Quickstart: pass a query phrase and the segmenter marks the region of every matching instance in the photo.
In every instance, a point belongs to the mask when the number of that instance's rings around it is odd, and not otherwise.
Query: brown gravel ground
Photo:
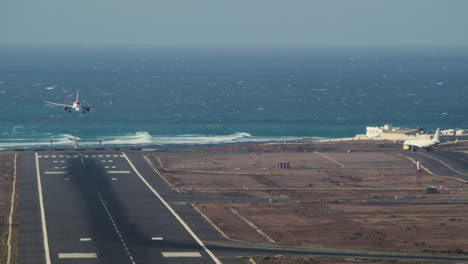
[[[7,248],[8,226],[8,219],[10,211],[11,195],[13,178],[14,166],[14,155],[10,154],[5,154],[1,153],[0,156],[0,263],[6,263],[7,255]],[[15,217],[13,220],[13,233],[12,242],[16,241],[17,218]],[[16,247],[13,247],[13,252],[16,252]]]
[[[204,203],[195,205],[216,225],[232,239],[262,243],[269,243],[266,239],[232,212],[231,208],[236,210],[279,244],[290,245],[299,245],[362,250],[462,254],[468,250],[468,190],[466,184],[452,178],[434,176],[426,172],[418,178],[414,164],[406,158],[397,155],[396,150],[402,146],[391,142],[353,142],[349,143],[253,145],[196,148],[162,152],[150,157],[168,181],[176,188],[196,188],[181,192],[215,195],[265,197],[265,203]],[[425,194],[425,186],[442,187],[438,194]],[[290,162],[291,169],[278,169],[276,164],[281,161]],[[280,202],[268,203],[266,197],[276,197]],[[278,190],[278,188],[308,188],[300,190]],[[467,151],[457,144],[456,151]],[[266,188],[275,190],[251,190],[255,188]],[[325,263],[348,263],[344,262],[320,262]],[[326,155],[329,159],[315,152]]]

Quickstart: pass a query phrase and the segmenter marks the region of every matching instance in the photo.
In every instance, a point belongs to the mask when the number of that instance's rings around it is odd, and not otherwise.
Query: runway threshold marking
[[[122,155],[127,161],[137,175],[143,182],[153,193],[166,207],[172,214],[181,224],[186,230],[194,239],[207,253],[216,264],[222,264],[222,263],[205,245],[191,229],[185,222],[175,211],[162,197],[147,181],[140,173],[124,152],[122,152]]]
[[[50,254],[49,250],[48,237],[46,224],[45,211],[43,203],[42,186],[41,182],[40,171],[39,160],[37,152],[35,154],[36,168],[37,182],[39,198],[40,211],[41,215],[41,220],[43,235],[43,240],[45,255],[45,260],[46,264],[51,264]]]
[[[97,258],[97,254],[95,253],[59,253],[58,256],[59,259],[63,259],[80,258]]]
[[[198,252],[161,252],[162,256],[167,258],[172,257],[202,257],[202,255]]]

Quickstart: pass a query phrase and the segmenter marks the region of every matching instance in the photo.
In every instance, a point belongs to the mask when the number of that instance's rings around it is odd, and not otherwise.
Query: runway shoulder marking
[[[107,173],[112,174],[130,174],[130,171],[107,171]]]
[[[172,257],[202,257],[200,253],[198,252],[161,252],[162,256],[167,258]]]
[[[97,254],[95,253],[59,253],[58,256],[59,259],[63,259],[78,258],[97,258]]]
[[[83,242],[91,241],[93,239],[89,238],[80,238],[80,241]]]
[[[36,173],[37,179],[37,183],[39,198],[39,203],[41,216],[41,220],[43,237],[45,264],[51,264],[50,254],[49,247],[47,229],[45,214],[45,210],[43,200],[42,189],[41,176],[40,169],[39,160],[37,152],[36,151],[35,156]]]
[[[160,241],[164,239],[161,237],[151,237],[151,240],[158,241]]]
[[[67,172],[63,171],[45,171],[44,174],[64,174]]]

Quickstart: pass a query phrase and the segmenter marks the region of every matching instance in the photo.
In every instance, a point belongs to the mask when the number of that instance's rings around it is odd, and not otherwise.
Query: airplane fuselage
[[[80,111],[81,110],[80,103],[79,101],[75,101],[72,106],[72,108],[76,110],[76,111]]]
[[[420,140],[416,139],[412,140],[406,140],[403,144],[403,149],[406,150],[411,150],[415,151],[418,147],[419,148],[425,149],[429,151],[432,147],[437,145],[440,143],[439,136],[439,128],[438,128],[435,134],[433,139],[429,140]]]

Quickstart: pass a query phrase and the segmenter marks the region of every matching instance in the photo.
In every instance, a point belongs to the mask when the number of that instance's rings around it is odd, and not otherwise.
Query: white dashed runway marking
[[[44,174],[64,174],[67,172],[63,171],[45,171]]]
[[[58,256],[59,259],[63,259],[80,258],[97,258],[97,254],[95,253],[59,253]]]
[[[93,239],[89,238],[80,238],[80,241],[83,242],[91,241]]]
[[[159,241],[164,239],[161,237],[151,237],[151,240],[159,240]]]
[[[120,240],[130,260],[132,264],[135,264],[134,258],[129,250],[124,238],[122,234],[118,228],[105,202],[102,197],[100,192],[97,192],[99,198],[108,216],[110,221],[113,226],[115,231],[119,237]]]
[[[202,257],[200,253],[198,252],[161,252],[162,256],[167,258],[172,257]]]
[[[112,174],[130,174],[130,171],[107,171],[107,173]]]

